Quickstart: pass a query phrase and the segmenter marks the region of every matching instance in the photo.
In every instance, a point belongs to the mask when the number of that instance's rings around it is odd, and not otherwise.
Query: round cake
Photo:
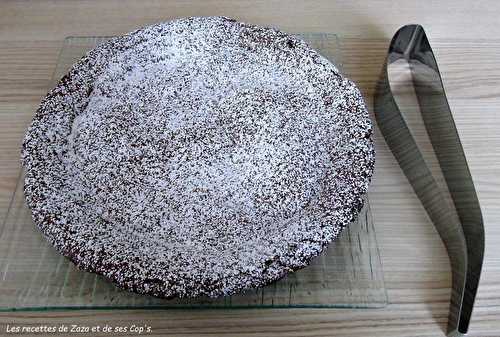
[[[305,266],[339,235],[342,229],[354,220],[359,212],[373,172],[374,154],[371,123],[361,95],[354,83],[340,74],[336,67],[298,38],[275,29],[255,26],[220,17],[182,19],[153,25],[110,40],[91,51],[77,63],[44,98],[24,139],[22,159],[25,170],[25,195],[36,225],[55,248],[83,270],[100,274],[124,289],[165,298],[228,295],[252,287],[263,286]]]

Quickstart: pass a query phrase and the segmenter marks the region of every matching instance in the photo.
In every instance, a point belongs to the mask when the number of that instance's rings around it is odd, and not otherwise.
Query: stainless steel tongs
[[[481,272],[484,250],[484,227],[480,208],[473,182],[449,106],[435,58],[423,28],[419,25],[407,25],[398,30],[391,42],[385,64],[375,94],[375,113],[378,125],[390,148],[445,244],[450,260],[452,271],[452,290],[447,335],[452,336],[459,336],[467,333]],[[447,186],[442,187],[431,171],[408,126],[393,95],[388,74],[388,66],[399,60],[406,60],[410,66],[412,79],[422,118]],[[453,203],[447,202],[445,195],[448,191]]]

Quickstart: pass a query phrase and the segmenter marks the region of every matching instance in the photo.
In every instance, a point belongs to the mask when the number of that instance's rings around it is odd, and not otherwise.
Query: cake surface
[[[291,271],[304,267],[339,235],[341,230],[355,219],[361,208],[373,171],[375,159],[371,123],[361,95],[353,82],[343,77],[337,68],[298,38],[273,29],[254,26],[221,17],[181,19],[144,28],[102,44],[83,57],[43,100],[24,138],[22,160],[25,170],[25,195],[36,225],[56,249],[82,269],[100,274],[124,289],[165,298],[227,295],[273,282]]]

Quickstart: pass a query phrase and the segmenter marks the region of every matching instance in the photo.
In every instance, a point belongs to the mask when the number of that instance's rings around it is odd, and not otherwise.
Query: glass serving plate
[[[0,311],[21,310],[140,308],[245,308],[251,307],[266,308],[300,307],[323,308],[377,308],[387,305],[387,297],[371,211],[367,201],[356,222],[352,223],[330,246],[307,267],[293,273],[270,285],[231,296],[214,299],[207,298],[166,300],[121,290],[100,276],[79,270],[74,264],[60,254],[46,241],[33,223],[23,195],[23,176],[22,171],[6,217],[0,230]],[[71,66],[89,50],[110,37],[69,37],[64,41],[51,84],[55,85]],[[309,33],[297,35],[308,41],[310,45],[341,68],[340,50],[337,36],[332,34]]]

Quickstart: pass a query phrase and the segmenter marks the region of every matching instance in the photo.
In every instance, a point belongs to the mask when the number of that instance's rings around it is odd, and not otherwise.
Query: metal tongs
[[[482,266],[484,250],[484,227],[480,208],[473,182],[445,93],[437,63],[424,30],[421,25],[408,25],[400,28],[392,39],[379,82],[376,89],[374,100],[375,114],[379,127],[388,145],[424,207],[446,247],[450,260],[452,272],[452,289],[447,334],[451,336],[462,336],[467,333],[478,286]],[[439,186],[437,179],[432,173],[407,124],[393,95],[388,74],[388,66],[399,60],[406,60],[410,66],[413,84],[424,124],[444,177],[446,187]],[[453,202],[448,202],[445,196],[447,192]]]

